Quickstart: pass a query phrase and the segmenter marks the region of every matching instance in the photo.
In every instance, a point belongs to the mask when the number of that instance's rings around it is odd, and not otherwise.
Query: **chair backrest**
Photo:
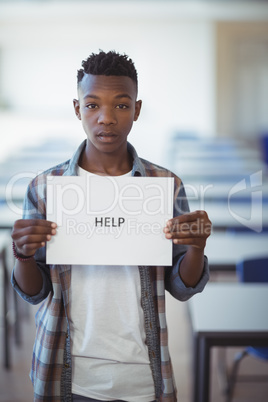
[[[256,282],[254,283],[263,282],[268,282],[268,257],[262,257],[264,258],[259,258],[246,260],[239,262],[236,267],[236,271],[239,279],[242,282]]]

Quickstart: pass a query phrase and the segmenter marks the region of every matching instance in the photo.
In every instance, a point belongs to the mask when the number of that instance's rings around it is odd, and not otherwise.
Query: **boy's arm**
[[[35,260],[32,258],[26,262],[18,261],[18,259],[15,263],[14,272],[14,278],[17,284],[24,294],[31,296],[37,295],[41,290],[43,286],[43,279],[41,273],[38,268]]]
[[[167,290],[176,298],[182,301],[186,300],[195,294],[202,291],[209,279],[209,270],[207,258],[204,254],[204,250],[207,238],[210,234],[211,228],[211,224],[205,211],[196,211],[190,214],[188,202],[184,187],[181,181],[175,177],[175,188],[174,211],[174,218],[170,220],[164,230],[167,239],[173,240],[173,266],[165,268],[165,285]]]
[[[186,253],[179,266],[179,274],[186,287],[195,287],[200,280],[203,273],[205,260],[204,255],[204,251],[207,239],[210,235],[211,231],[211,223],[206,212],[204,211],[196,211],[184,214],[168,221],[164,231],[167,239],[172,239],[173,243],[177,245],[188,245]]]
[[[13,279],[16,284],[23,293],[31,297],[40,293],[43,287],[43,281],[44,277],[35,259],[33,258],[36,252],[44,246],[46,242],[50,240],[52,236],[56,234],[56,224],[42,219],[23,219],[15,222],[12,233],[12,237],[15,247],[16,254],[20,259],[17,258],[13,272]],[[20,260],[26,258],[30,258],[25,261]]]

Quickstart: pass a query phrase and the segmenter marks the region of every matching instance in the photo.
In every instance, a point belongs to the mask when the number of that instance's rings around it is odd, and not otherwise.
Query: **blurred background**
[[[268,186],[267,182],[268,94],[268,1],[204,0],[125,0],[68,0],[0,0],[0,223],[1,279],[1,338],[0,401],[32,401],[32,392],[28,374],[31,362],[31,350],[34,337],[33,308],[27,308],[22,301],[15,298],[8,284],[13,262],[10,252],[10,233],[14,220],[20,218],[22,202],[27,184],[37,173],[69,158],[85,136],[79,121],[75,118],[72,101],[76,96],[76,74],[83,60],[92,52],[115,50],[132,57],[138,72],[139,86],[139,98],[143,100],[142,112],[128,139],[136,148],[140,156],[174,171],[184,182],[191,209],[206,209],[213,223],[213,234],[206,245],[211,267],[211,281],[237,282],[236,267],[238,262],[247,258],[268,257]],[[190,402],[192,393],[192,353],[190,321],[186,304],[175,302],[168,297],[171,351],[181,402]],[[249,384],[236,386],[233,401],[266,401],[268,397],[267,381],[259,387]],[[215,374],[211,378],[211,400],[217,402],[226,400]],[[256,362],[258,371],[268,374],[267,362]],[[245,370],[255,369],[255,359],[245,362]],[[227,349],[227,360],[232,360],[235,351]],[[217,360],[216,352],[212,362]]]

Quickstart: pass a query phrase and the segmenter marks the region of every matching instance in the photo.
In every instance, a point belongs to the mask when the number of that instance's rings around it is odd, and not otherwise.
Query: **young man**
[[[16,221],[13,229],[14,253],[17,258],[12,277],[12,284],[22,298],[33,304],[43,302],[36,316],[37,328],[31,375],[35,401],[84,401],[173,402],[177,400],[167,342],[167,331],[165,313],[165,288],[178,300],[186,300],[196,293],[202,291],[208,280],[208,266],[204,251],[211,224],[205,211],[189,212],[184,189],[180,179],[169,171],[140,158],[127,140],[133,122],[138,119],[142,103],[137,97],[137,74],[131,58],[113,52],[93,54],[83,63],[78,73],[78,98],[73,101],[76,115],[81,122],[87,137],[70,160],[46,171],[34,179],[30,184],[25,198],[24,219]],[[46,220],[46,176],[51,175],[93,175],[168,177],[175,178],[174,199],[174,216],[163,230],[168,241],[173,241],[173,267],[121,266],[46,265],[45,245],[57,232],[56,224]]]

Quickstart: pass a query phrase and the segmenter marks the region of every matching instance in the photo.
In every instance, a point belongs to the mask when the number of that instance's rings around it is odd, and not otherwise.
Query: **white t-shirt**
[[[73,369],[72,374],[72,393],[105,401],[120,399],[131,402],[149,402],[155,399],[154,384],[149,359],[144,324],[144,316],[141,304],[141,294],[139,270],[137,266],[95,266],[73,265],[71,270],[70,311],[71,348]],[[79,174],[91,174],[79,168]]]

